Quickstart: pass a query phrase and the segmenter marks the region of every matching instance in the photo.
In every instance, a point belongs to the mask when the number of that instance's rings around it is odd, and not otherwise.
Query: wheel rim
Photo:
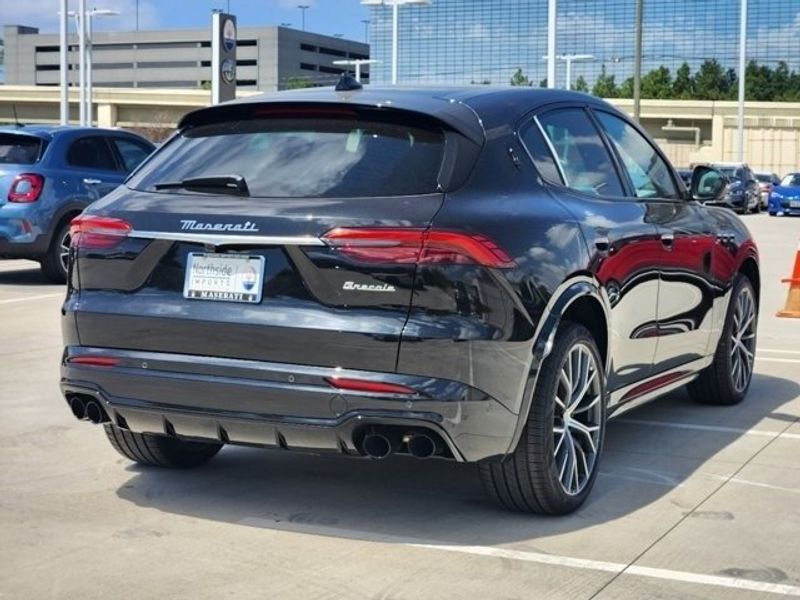
[[[571,348],[561,368],[555,400],[553,432],[554,440],[554,463],[557,477],[564,492],[570,495],[576,495],[585,489],[595,469],[601,437],[602,419],[602,394],[601,377],[595,356],[587,345],[577,344]]]
[[[731,332],[731,347],[730,351],[732,383],[736,392],[742,392],[749,384],[752,374],[755,348],[756,328],[756,319],[755,304],[752,292],[745,286],[736,297]]]
[[[69,231],[66,231],[60,240],[58,248],[59,258],[59,262],[65,274],[68,269],[69,256],[70,252],[71,238]]]

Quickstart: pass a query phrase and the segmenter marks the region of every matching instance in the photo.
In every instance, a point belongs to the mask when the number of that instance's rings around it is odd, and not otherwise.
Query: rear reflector
[[[91,249],[105,249],[114,247],[123,241],[132,229],[131,225],[122,219],[89,215],[80,215],[71,221],[70,227],[71,243],[73,247]]]
[[[112,357],[102,356],[79,356],[70,358],[66,361],[72,364],[77,364],[89,366],[110,367],[116,366],[120,363],[120,359]]]
[[[326,233],[322,238],[325,243],[359,262],[393,264],[474,264],[496,268],[509,268],[515,266],[514,260],[501,248],[488,237],[478,234],[445,230],[406,228],[336,228]]]
[[[331,386],[341,390],[356,391],[374,393],[397,394],[403,394],[408,395],[416,393],[414,389],[401,385],[381,382],[342,378],[331,377],[325,379]]]
[[[7,198],[9,202],[18,203],[29,203],[36,202],[40,196],[44,186],[44,177],[38,174],[32,173],[24,173],[16,176],[10,186]]]

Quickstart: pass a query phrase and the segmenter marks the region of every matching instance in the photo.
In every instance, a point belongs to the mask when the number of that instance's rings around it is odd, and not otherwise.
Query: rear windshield
[[[784,177],[784,178],[781,182],[781,186],[794,187],[800,187],[800,172],[795,174],[790,174]]]
[[[43,140],[32,136],[0,133],[0,164],[13,164],[28,165],[36,163],[40,156]]]
[[[244,177],[251,196],[276,198],[393,196],[426,194],[437,191],[437,180],[444,153],[444,133],[439,130],[394,123],[345,118],[264,118],[205,125],[190,129],[177,136],[144,165],[128,184],[131,188],[153,192],[156,184],[181,181],[190,178],[237,175]],[[162,190],[163,193],[185,192],[185,190]]]

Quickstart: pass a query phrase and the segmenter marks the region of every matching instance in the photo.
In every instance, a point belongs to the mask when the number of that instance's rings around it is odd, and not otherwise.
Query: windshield
[[[401,124],[346,118],[262,118],[205,125],[190,129],[175,137],[129,181],[128,186],[134,189],[162,193],[185,193],[186,190],[162,185],[197,178],[239,176],[246,180],[250,196],[275,198],[392,196],[425,194],[437,191],[437,180],[444,153],[444,134],[440,131]]]
[[[742,169],[735,167],[714,167],[718,170],[721,171],[724,175],[730,179],[742,179]]]
[[[784,177],[784,178],[781,182],[781,186],[794,187],[800,187],[800,173],[793,173],[795,174],[790,174]]]
[[[27,135],[20,135],[5,133],[0,133],[0,164],[13,164],[28,165],[36,163],[39,158],[43,142],[40,138]]]
[[[761,173],[763,174],[756,174],[756,178],[758,182],[765,183],[771,183],[774,179],[775,178],[771,175],[769,174],[765,174]]]

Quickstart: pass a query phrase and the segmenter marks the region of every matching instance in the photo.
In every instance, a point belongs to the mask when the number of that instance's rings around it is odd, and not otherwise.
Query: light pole
[[[595,56],[590,54],[567,54],[565,55],[557,55],[555,60],[564,61],[566,64],[566,89],[571,91],[572,71],[572,62],[586,62],[595,60]],[[542,60],[549,60],[549,56],[544,56]],[[555,80],[555,75],[552,79]]]
[[[644,0],[636,0],[636,10],[634,66],[633,97],[634,105],[634,119],[639,123],[641,111],[641,79],[642,57],[643,31],[643,4]]]
[[[369,25],[371,21],[368,19],[362,19],[361,21],[364,25],[364,39],[365,43],[369,43]]]
[[[93,122],[93,78],[92,45],[93,17],[116,16],[120,14],[118,11],[99,9],[94,9],[85,14],[88,18],[86,25],[87,31],[86,54],[86,116],[87,120],[86,125],[91,127]]]
[[[556,88],[556,45],[557,23],[557,0],[548,0],[548,24],[547,47],[547,84],[548,88]]]
[[[302,31],[305,31],[305,11],[311,6],[303,4],[300,4],[296,7],[301,10],[302,18]]]
[[[91,126],[93,121],[92,78],[92,19],[97,16],[116,16],[121,13],[112,10],[98,9],[92,9],[91,11],[79,10],[78,12],[70,11],[66,14],[75,18],[76,26],[78,30],[80,50],[79,80],[80,94],[80,126]],[[85,0],[81,0],[80,4],[85,8]]]
[[[67,38],[68,8],[68,0],[60,0],[59,26],[60,42],[60,121],[61,125],[67,125],[69,121],[68,80],[68,42]]]
[[[748,12],[748,0],[740,0],[740,19],[739,62],[738,111],[738,127],[737,136],[738,158],[738,162],[744,162],[744,125],[746,78],[746,43]]]
[[[355,77],[358,82],[361,82],[361,66],[366,65],[375,64],[380,61],[369,59],[344,59],[342,60],[337,60],[333,61],[333,64],[338,65],[346,65],[355,66]]]
[[[392,6],[392,29],[393,33],[392,38],[392,85],[396,85],[398,76],[398,40],[399,18],[399,7],[403,5],[426,5],[430,4],[430,0],[362,0],[363,5],[373,6],[388,5]]]

